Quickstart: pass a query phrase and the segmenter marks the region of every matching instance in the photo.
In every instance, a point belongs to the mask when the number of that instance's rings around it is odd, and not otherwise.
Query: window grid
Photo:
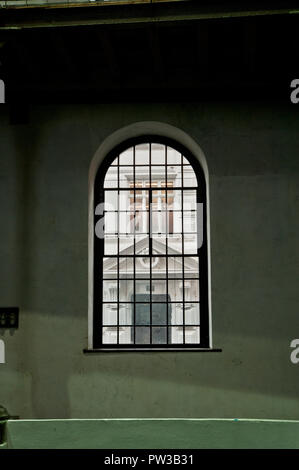
[[[106,231],[103,242],[105,259],[117,259],[117,302],[103,301],[103,308],[109,305],[116,306],[117,316],[116,322],[101,322],[104,328],[112,328],[116,333],[116,340],[108,343],[103,340],[99,343],[105,347],[122,347],[126,346],[151,347],[195,346],[201,345],[201,340],[191,343],[186,340],[186,333],[197,327],[200,335],[201,315],[200,298],[199,253],[197,249],[185,254],[185,235],[196,235],[197,242],[197,231],[184,231],[185,220],[184,191],[194,191],[198,199],[198,185],[184,187],[184,170],[190,168],[190,164],[183,162],[182,154],[180,165],[168,164],[168,158],[167,145],[164,146],[164,165],[152,164],[152,144],[149,142],[149,162],[148,166],[149,184],[147,188],[142,187],[143,195],[149,204],[149,208],[144,212],[147,216],[147,231],[136,231],[136,195],[140,188],[137,184],[136,173],[136,147],[133,145],[133,165],[120,165],[119,155],[108,168],[117,166],[117,180],[115,188],[105,187],[102,193],[104,197],[110,191],[117,191],[117,202],[116,211],[105,210],[105,214],[117,213],[117,224],[116,228],[117,242],[117,254],[106,253],[105,246],[107,239]],[[164,218],[170,211],[175,219],[176,215],[181,214],[181,232],[174,233],[181,241],[181,249],[177,254],[170,249],[168,235],[171,222],[169,217],[166,216],[164,232],[153,232],[153,213],[152,209],[153,191],[160,192],[160,197],[164,197],[164,202],[168,202],[170,193],[174,199],[177,194],[181,195],[180,209],[163,210],[158,211]],[[182,186],[168,188],[168,166],[180,168]],[[120,188],[120,167],[128,167],[132,166],[133,182],[128,188]],[[125,191],[133,193],[134,210],[129,210],[120,209],[120,196]],[[134,221],[129,233],[121,228],[120,213],[133,213]],[[132,236],[132,252],[121,253],[120,234]],[[195,258],[198,262],[197,274],[186,277],[185,272],[185,262]],[[186,280],[197,284],[197,298],[191,301],[186,298]],[[152,166],[164,168],[165,180],[160,182],[159,188],[154,184]],[[180,281],[181,289],[181,300],[171,300],[170,284],[168,281],[176,281],[176,287]],[[149,273],[141,276],[136,273],[136,261],[147,259],[149,266]],[[121,280],[132,281],[126,285],[132,285],[131,302],[127,291],[127,298],[120,297]],[[165,276],[153,271],[153,259],[165,259]],[[165,252],[157,254],[153,237],[158,235],[157,240],[162,241],[161,234],[166,236]],[[141,254],[137,252],[137,244],[142,240],[141,235],[148,235],[148,246],[146,252]],[[173,323],[171,319],[174,309],[179,304],[182,308],[182,322]],[[186,322],[186,316],[185,309],[193,306],[199,321]],[[174,258],[172,263],[175,267],[175,259],[181,260],[181,273],[170,273],[169,258]],[[176,342],[171,340],[172,333],[177,326],[182,328],[182,341]],[[125,258],[132,261],[132,271],[123,272],[120,268],[121,261]],[[159,322],[153,320],[153,312],[157,317],[155,307],[166,305]],[[156,281],[165,281],[164,294],[155,294]],[[142,314],[142,307],[149,307],[149,317],[145,323],[140,323]],[[120,333],[125,328],[130,330],[130,338],[125,342],[121,341]],[[115,277],[102,272],[104,281],[115,281]],[[142,327],[145,338],[149,336],[149,340],[139,341]],[[138,281],[146,282],[140,293],[137,288],[139,286]],[[196,209],[189,209],[188,213],[197,215]],[[125,311],[120,319],[120,306],[124,307]],[[131,309],[131,321],[128,322],[128,313]],[[149,293],[145,286],[149,280]],[[160,339],[158,335],[158,331],[154,328],[160,328]],[[138,299],[139,294],[143,295],[143,300]],[[158,343],[154,342],[158,339]]]

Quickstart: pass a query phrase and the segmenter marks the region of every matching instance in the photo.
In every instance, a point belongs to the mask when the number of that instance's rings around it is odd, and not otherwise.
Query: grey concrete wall
[[[8,330],[0,332],[6,344],[6,364],[0,364],[0,401],[12,414],[27,418],[191,417],[299,419],[299,366],[290,362],[290,341],[299,336],[298,303],[299,254],[298,250],[299,214],[299,107],[248,103],[154,104],[111,104],[88,106],[41,106],[32,108],[29,125],[9,125],[7,106],[0,107],[0,306],[18,305],[20,309],[20,328],[12,335]],[[91,159],[104,138],[119,128],[135,121],[160,120],[181,128],[198,142],[205,154],[210,172],[213,327],[214,347],[224,348],[222,353],[140,353],[84,355],[82,351],[87,345],[87,250],[88,172]]]

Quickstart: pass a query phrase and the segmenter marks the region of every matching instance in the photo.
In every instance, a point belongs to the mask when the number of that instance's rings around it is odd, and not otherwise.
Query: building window
[[[94,300],[93,345],[94,349],[198,349],[210,347],[209,336],[208,287],[206,220],[206,184],[203,171],[199,163],[189,151],[174,141],[151,136],[127,141],[109,153],[97,171],[94,188],[95,229],[94,234]]]

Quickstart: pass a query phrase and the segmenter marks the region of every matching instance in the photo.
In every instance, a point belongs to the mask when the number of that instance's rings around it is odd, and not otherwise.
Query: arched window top
[[[148,135],[125,140],[110,151],[98,168],[95,177],[95,183],[104,186],[109,185],[108,181],[114,173],[114,184],[116,184],[116,178],[115,176],[116,168],[121,167],[124,173],[124,167],[135,166],[139,173],[143,167],[147,166],[160,167],[165,166],[172,171],[179,172],[180,166],[185,172],[185,177],[179,181],[183,187],[197,186],[199,179],[202,188],[205,194],[206,188],[206,178],[202,167],[198,160],[186,147],[172,139],[154,135]],[[122,176],[119,181],[122,183]],[[152,168],[154,171],[159,169]]]
[[[104,188],[138,186],[144,180],[148,186],[150,184],[154,187],[163,187],[168,182],[169,186],[178,187],[197,187],[197,178],[192,166],[185,156],[180,152],[168,145],[155,143],[144,143],[130,147],[119,154],[112,162],[106,173],[104,183]]]
[[[198,162],[188,150],[173,140],[152,136],[144,136],[124,142],[108,154],[97,171],[94,187],[95,232],[94,239],[94,293],[94,349],[188,349],[209,347],[208,285],[206,221],[206,185],[203,171]]]

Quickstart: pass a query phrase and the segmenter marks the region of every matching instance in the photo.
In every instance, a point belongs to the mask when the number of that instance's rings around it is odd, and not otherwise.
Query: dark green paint
[[[299,421],[219,420],[180,420],[176,419],[154,420],[133,420],[47,420],[25,421],[7,421],[7,432],[8,448],[17,449],[43,449],[47,448],[64,449],[88,448],[121,449],[191,449],[218,448],[222,449],[231,448],[279,449],[294,448],[299,449]]]

